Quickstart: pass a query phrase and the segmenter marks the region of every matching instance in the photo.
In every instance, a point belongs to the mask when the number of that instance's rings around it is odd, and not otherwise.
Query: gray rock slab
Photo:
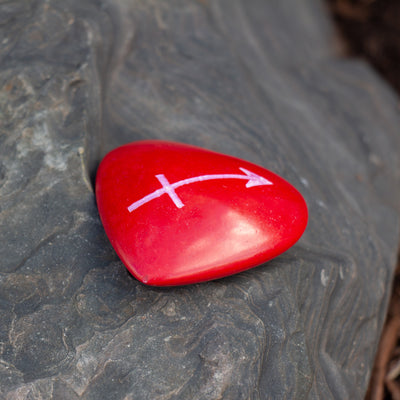
[[[335,399],[362,398],[366,390],[388,302],[399,237],[400,181],[399,100],[364,62],[342,59],[335,53],[335,35],[323,4],[319,1],[203,0],[109,0],[19,0],[0,3],[0,399],[111,399],[115,400],[218,399]],[[116,256],[102,228],[96,208],[93,184],[97,165],[108,150],[130,141],[159,138],[190,143],[256,162],[286,178],[302,192],[309,206],[309,226],[300,241],[283,255],[250,271],[209,283],[164,289],[146,287],[133,278]]]

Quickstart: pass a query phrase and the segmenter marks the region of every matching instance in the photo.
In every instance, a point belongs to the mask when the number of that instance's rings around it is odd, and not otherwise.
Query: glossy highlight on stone
[[[99,166],[96,179],[96,198],[100,216],[106,232],[115,250],[128,269],[138,280],[149,285],[160,286],[182,285],[216,279],[240,272],[263,263],[279,255],[293,245],[301,236],[306,228],[308,215],[306,203],[300,193],[289,183],[277,175],[261,167],[243,160],[186,144],[163,141],[151,140],[136,142],[119,147],[106,155]]]

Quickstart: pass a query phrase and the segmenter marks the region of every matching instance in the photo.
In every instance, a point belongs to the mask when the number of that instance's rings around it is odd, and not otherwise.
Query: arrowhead
[[[265,178],[243,168],[239,168],[240,170],[246,174],[249,178],[249,179],[246,185],[246,188],[254,187],[255,186],[268,185],[272,185],[273,183]]]

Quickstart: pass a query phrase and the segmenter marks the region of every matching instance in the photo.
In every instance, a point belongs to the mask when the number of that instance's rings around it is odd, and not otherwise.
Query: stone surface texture
[[[335,35],[322,3],[317,0],[168,0],[13,0],[0,2],[0,399],[111,399],[115,400],[218,399],[334,399],[363,398],[387,306],[399,238],[400,172],[399,100],[364,62],[340,59],[335,49]],[[309,225],[302,239],[290,250],[274,260],[243,274],[208,283],[170,289],[148,288],[132,278],[117,257],[107,239],[98,216],[93,191],[94,176],[100,159],[113,147],[136,140],[157,138],[185,142],[246,159],[281,175],[301,191],[309,205]]]

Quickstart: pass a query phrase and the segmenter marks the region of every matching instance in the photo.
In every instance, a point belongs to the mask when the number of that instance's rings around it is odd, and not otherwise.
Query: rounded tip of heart
[[[163,141],[143,141],[124,145],[108,153],[99,166],[96,179],[96,197],[100,216],[106,232],[115,250],[133,276],[145,284],[153,286],[175,286],[202,282],[217,279],[241,272],[270,260],[290,248],[302,235],[307,226],[308,212],[304,198],[291,184],[272,172],[250,162],[190,145]]]

